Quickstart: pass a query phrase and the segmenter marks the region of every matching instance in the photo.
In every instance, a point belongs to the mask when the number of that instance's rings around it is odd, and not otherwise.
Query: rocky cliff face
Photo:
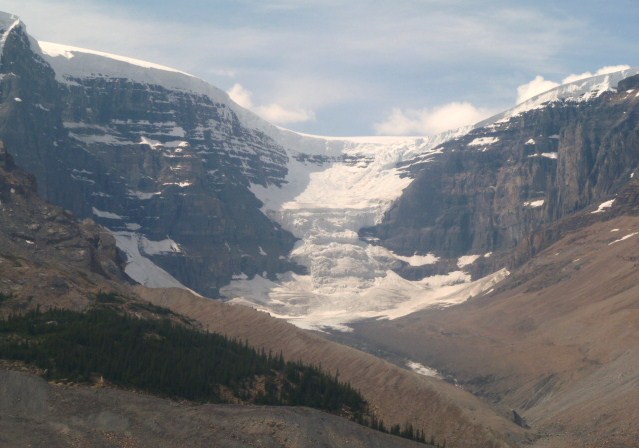
[[[260,203],[248,189],[249,183],[280,182],[285,173],[286,154],[265,135],[243,128],[234,114],[223,104],[215,103],[207,96],[169,90],[128,80],[96,77],[71,79],[65,84],[64,125],[70,132],[70,139],[93,156],[94,162],[80,170],[79,178],[93,197],[71,205],[72,209],[97,215],[123,238],[131,238],[133,233],[141,234],[149,242],[174,242],[169,249],[146,244],[146,255],[186,285],[210,296],[216,296],[218,288],[228,282],[234,274],[244,273],[249,276],[265,273],[264,278],[291,267],[285,258],[295,239],[260,212]]]
[[[43,197],[72,211],[81,217],[92,217],[115,233],[119,246],[127,251],[132,263],[126,272],[140,282],[149,275],[144,265],[149,259],[175,276],[166,286],[182,283],[208,296],[217,296],[219,287],[229,282],[234,274],[254,275],[258,273],[271,278],[278,272],[295,268],[286,258],[296,239],[259,211],[261,204],[248,189],[249,184],[278,184],[285,174],[286,154],[274,141],[262,133],[242,126],[232,110],[208,96],[188,91],[169,90],[158,85],[98,74],[74,78],[56,75],[34,41],[29,38],[21,21],[8,20],[3,31],[4,43],[0,72],[0,134],[14,151],[17,163],[36,176]]]
[[[446,257],[509,251],[542,226],[554,222],[575,212],[613,198],[631,179],[639,162],[639,99],[635,90],[639,77],[633,76],[621,81],[616,91],[606,91],[593,98],[574,98],[547,103],[543,106],[474,130],[468,134],[442,144],[440,156],[424,164],[406,164],[406,172],[416,178],[388,212],[381,225],[360,231],[363,236],[380,238],[382,244],[397,252],[406,254],[431,252]],[[484,269],[490,270],[490,263],[484,259]]]
[[[31,50],[34,43],[25,32],[23,24],[17,18],[6,22],[0,30],[3,35],[2,58],[0,62],[0,134],[7,147],[11,149],[18,165],[27,168],[38,180],[40,194],[56,203],[67,202],[79,192],[73,186],[70,176],[73,165],[67,166],[61,158],[61,151],[75,151],[66,140],[66,134],[61,121],[61,93],[59,84],[55,80],[53,70],[42,58]],[[76,157],[68,157],[73,162]]]

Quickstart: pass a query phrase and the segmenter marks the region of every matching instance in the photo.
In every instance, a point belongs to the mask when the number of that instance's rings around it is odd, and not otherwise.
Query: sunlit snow
[[[639,232],[635,232],[624,236],[621,238],[611,242],[609,245],[612,245],[617,243],[628,239],[638,234],[639,234]]]
[[[115,220],[121,220],[124,218],[123,217],[117,214],[111,212],[105,211],[100,210],[94,207],[92,207],[92,213],[96,216],[97,216],[101,218]]]
[[[479,146],[490,145],[495,143],[499,141],[499,137],[480,137],[473,139],[469,144],[468,142],[468,146]]]
[[[192,76],[186,73],[173,68],[150,62],[137,59],[99,51],[65,45],[42,41],[38,41],[39,45],[43,53],[51,57],[63,57],[67,59],[72,59],[78,54],[86,54],[98,56],[127,63],[133,65],[141,67],[184,74],[185,75]]]
[[[538,208],[543,206],[546,200],[542,199],[541,200],[527,201],[523,203],[524,207],[534,208]]]
[[[591,100],[606,92],[614,90],[620,80],[634,75],[639,74],[639,69],[635,68],[631,68],[612,73],[599,75],[582,79],[566,84],[557,87],[536,96],[519,104],[515,107],[502,113],[490,118],[487,122],[496,123],[503,123],[530,110],[541,109],[551,103],[559,101],[576,102],[582,102]],[[477,124],[480,126],[485,124],[485,122]]]
[[[153,243],[157,243],[164,248],[165,243],[161,242],[152,242],[142,237],[138,234],[134,232],[120,231],[122,232],[112,232],[116,240],[117,247],[126,254],[127,260],[126,262],[125,273],[134,280],[139,283],[152,288],[161,288],[176,287],[184,289],[188,289],[170,274],[158,266],[140,252],[140,248],[153,249]]]
[[[613,200],[606,201],[602,203],[598,206],[597,210],[591,212],[592,214],[601,213],[607,211],[613,204],[615,200],[616,199],[611,199]]]
[[[413,361],[407,361],[406,366],[414,372],[424,376],[435,377],[442,378],[438,371],[432,368],[424,366],[423,364]]]
[[[468,255],[460,257],[459,258],[457,262],[457,266],[460,268],[473,264],[479,257],[480,259],[480,255]]]

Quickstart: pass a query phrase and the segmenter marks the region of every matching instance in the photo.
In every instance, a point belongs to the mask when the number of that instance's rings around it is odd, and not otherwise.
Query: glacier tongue
[[[308,275],[284,274],[276,282],[257,276],[252,279],[236,279],[221,292],[233,302],[252,306],[287,320],[303,328],[316,329],[330,328],[348,331],[346,323],[365,318],[391,318],[398,317],[428,306],[459,303],[503,278],[504,271],[476,284],[470,283],[470,276],[460,271],[416,281],[405,280],[391,270],[409,257],[397,256],[388,250],[361,240],[358,236],[358,229],[379,223],[385,212],[411,180],[396,167],[398,163],[419,156],[436,155],[443,137],[428,139],[409,138],[386,141],[360,139],[320,142],[310,141],[306,148],[302,139],[296,147],[317,154],[323,147],[330,156],[320,160],[303,153],[289,151],[288,174],[282,187],[252,185],[252,191],[264,204],[262,211],[300,239],[291,255],[292,259],[308,268]],[[435,257],[410,257],[430,264]]]

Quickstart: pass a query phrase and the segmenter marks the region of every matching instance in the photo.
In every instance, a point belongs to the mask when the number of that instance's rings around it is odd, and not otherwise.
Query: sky
[[[429,135],[472,123],[509,108],[524,98],[581,76],[615,70],[621,66],[639,66],[639,3],[635,0],[551,0],[524,1],[513,0],[227,0],[0,0],[0,10],[18,15],[36,39],[103,51],[155,62],[188,72],[228,92],[235,101],[277,125],[311,134],[342,136],[365,135]]]

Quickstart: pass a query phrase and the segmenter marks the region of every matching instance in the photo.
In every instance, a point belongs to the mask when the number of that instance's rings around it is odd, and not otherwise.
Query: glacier
[[[271,138],[283,149],[286,160],[286,177],[265,182],[250,181],[250,191],[263,203],[261,212],[300,239],[289,256],[291,260],[308,268],[305,274],[289,272],[269,280],[266,275],[256,275],[250,278],[242,272],[236,272],[231,283],[220,291],[231,303],[248,305],[307,329],[349,331],[348,323],[362,319],[393,319],[430,306],[451,306],[488,291],[509,273],[503,269],[474,282],[464,268],[482,256],[469,254],[457,261],[458,270],[414,281],[403,279],[394,270],[403,263],[419,266],[437,262],[436,254],[398,255],[357,235],[361,228],[378,224],[392,204],[412,181],[409,169],[411,165],[428,163],[441,153],[440,144],[482,127],[490,130],[529,110],[541,108],[558,101],[585,101],[614,88],[620,79],[639,73],[638,68],[577,81],[551,90],[475,125],[428,137],[327,137],[307,135],[274,126],[233,102],[226,93],[193,76],[175,69],[135,59],[40,41],[41,53],[54,69],[59,82],[73,83],[74,77],[108,76],[125,78],[138,82],[207,96],[228,106],[245,128],[258,130]],[[158,267],[139,250],[146,239],[132,228],[130,232],[116,234],[118,245],[129,255],[130,265],[128,270],[135,279],[152,287],[184,286]],[[188,145],[189,136],[168,121],[165,138],[177,137],[162,143],[142,135],[140,142],[151,147]],[[119,124],[115,122],[102,138],[115,145],[120,143],[114,131]],[[471,145],[486,146],[497,141],[495,137],[486,136],[472,140]],[[247,147],[237,158],[260,158],[253,148]],[[74,123],[64,123],[72,131]],[[132,191],[133,196],[147,193]]]
[[[252,184],[251,191],[264,203],[262,211],[300,239],[290,256],[296,262],[308,268],[308,275],[288,273],[280,276],[276,283],[260,277],[235,280],[221,291],[234,303],[252,306],[303,328],[321,330],[329,328],[344,331],[349,331],[348,323],[362,319],[399,317],[429,306],[441,306],[459,303],[490,288],[508,273],[501,271],[477,282],[471,282],[469,275],[460,270],[418,281],[405,280],[393,271],[402,261],[414,265],[425,265],[438,261],[433,254],[401,256],[358,236],[359,229],[379,223],[387,210],[412,179],[397,168],[398,164],[418,156],[423,160],[440,154],[437,146],[446,140],[467,133],[467,128],[444,135],[430,138],[379,139],[375,138],[335,139],[306,136],[310,144],[290,153],[288,173],[282,186]],[[341,158],[315,163],[302,156],[314,150],[315,155],[328,155]],[[317,148],[322,146],[326,149],[318,154]]]

